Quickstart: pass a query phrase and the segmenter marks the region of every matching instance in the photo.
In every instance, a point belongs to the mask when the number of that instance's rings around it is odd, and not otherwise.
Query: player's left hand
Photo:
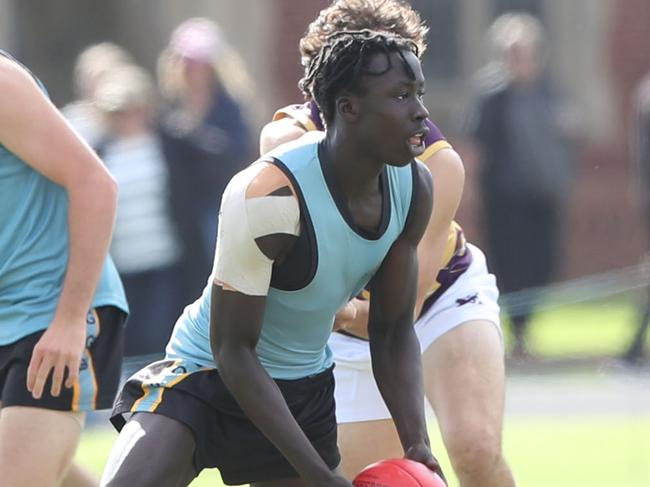
[[[54,320],[38,341],[33,350],[27,373],[27,388],[35,399],[40,399],[48,377],[52,371],[51,395],[57,397],[60,393],[67,368],[67,377],[64,387],[71,388],[78,379],[81,357],[85,347],[86,331],[86,321],[84,316],[81,323],[68,323]]]
[[[430,447],[422,443],[412,446],[406,451],[405,458],[422,463],[441,477],[447,486],[448,485],[447,481],[443,473],[439,463],[432,453]]]

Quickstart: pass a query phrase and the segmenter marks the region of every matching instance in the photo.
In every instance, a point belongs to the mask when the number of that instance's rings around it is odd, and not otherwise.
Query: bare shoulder
[[[462,175],[464,178],[465,171],[463,162],[460,156],[453,148],[449,147],[441,150],[437,152],[423,162],[435,178],[437,174],[451,174]]]
[[[22,102],[22,97],[40,91],[33,77],[22,67],[18,63],[0,55],[0,91],[3,95],[0,99],[2,99],[2,105],[6,106],[10,104],[16,105]]]
[[[263,127],[260,136],[260,154],[264,154],[287,142],[295,140],[302,136],[306,131],[304,127],[294,118],[287,117],[270,122]]]
[[[444,181],[444,185],[435,188],[438,192],[443,186],[448,190],[462,191],[465,180],[465,170],[463,162],[458,153],[453,148],[446,148],[437,152],[427,159],[424,163],[430,171],[434,181]]]
[[[2,75],[0,78],[0,83],[4,83],[11,80],[20,73],[25,71],[16,62],[3,55],[0,55],[0,74]]]

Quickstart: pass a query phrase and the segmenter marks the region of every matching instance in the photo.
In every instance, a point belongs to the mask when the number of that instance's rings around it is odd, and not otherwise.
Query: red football
[[[357,475],[353,481],[354,487],[447,487],[442,479],[423,464],[407,459],[386,459],[370,465],[366,467]]]

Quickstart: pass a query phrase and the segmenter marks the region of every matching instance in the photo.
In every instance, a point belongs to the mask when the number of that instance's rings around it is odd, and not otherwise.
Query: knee
[[[469,430],[465,430],[455,435],[446,442],[448,453],[455,470],[460,477],[467,476],[489,476],[489,472],[496,468],[499,463],[502,456],[501,435],[499,431],[492,430],[486,427],[482,427]]]

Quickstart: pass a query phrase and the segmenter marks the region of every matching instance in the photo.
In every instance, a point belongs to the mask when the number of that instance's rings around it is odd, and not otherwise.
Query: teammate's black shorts
[[[64,411],[88,411],[111,408],[119,384],[122,362],[125,313],[118,308],[107,306],[91,310],[87,316],[87,331],[86,348],[83,354],[79,371],[79,381],[71,388],[62,387],[59,397],[51,396],[51,373],[46,382],[41,399],[34,399],[26,386],[28,368],[34,347],[43,334],[44,330],[29,335],[11,344],[0,347],[0,399],[3,407],[12,406],[25,406]]]
[[[195,467],[198,473],[204,468],[218,468],[226,485],[238,485],[258,481],[298,477],[297,473],[284,457],[247,417],[224,385],[217,370],[213,368],[204,368],[184,360],[165,359],[151,364],[132,376],[124,386],[115,403],[112,421],[119,431],[125,423],[122,414],[133,412],[151,412],[164,415],[184,423],[193,431],[196,445],[194,460]],[[340,462],[340,455],[338,451],[334,396],[334,379],[331,368],[319,374],[296,380],[275,380],[296,420],[327,465],[333,470]]]

